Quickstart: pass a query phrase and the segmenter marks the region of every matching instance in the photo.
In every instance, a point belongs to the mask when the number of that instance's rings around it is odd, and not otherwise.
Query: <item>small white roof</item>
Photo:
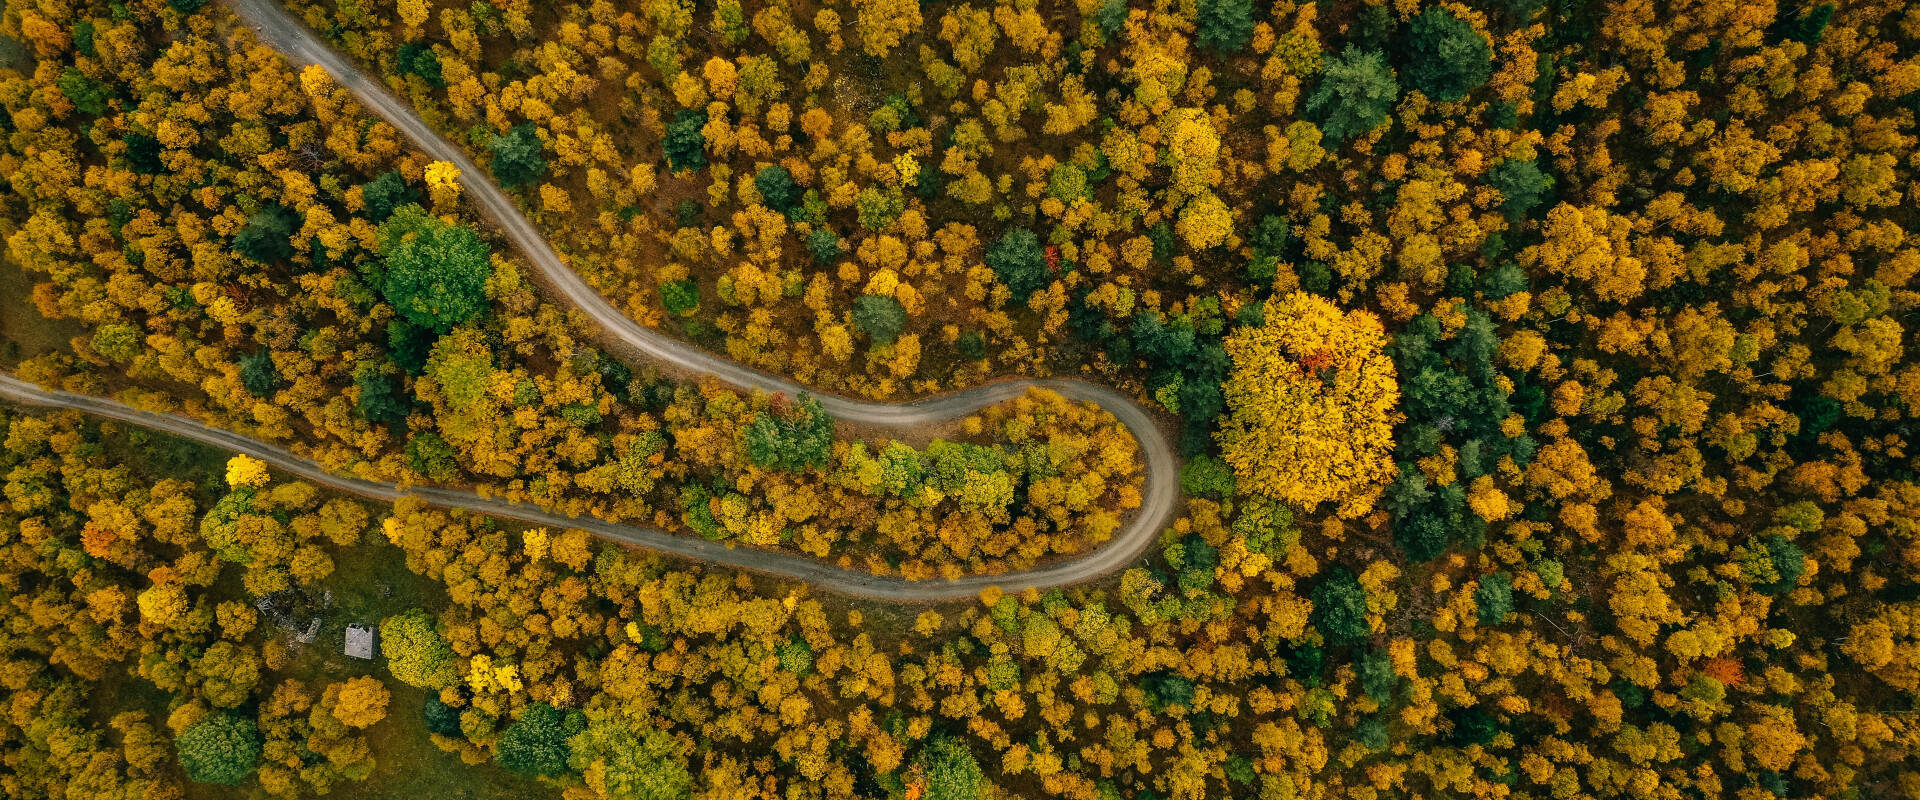
[[[372,660],[375,655],[375,631],[369,626],[355,622],[347,627],[345,637],[345,654],[351,657]]]

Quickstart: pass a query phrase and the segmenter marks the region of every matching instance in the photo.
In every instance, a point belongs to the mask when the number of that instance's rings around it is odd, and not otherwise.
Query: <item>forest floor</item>
[[[50,352],[71,352],[70,339],[85,332],[85,327],[76,320],[53,320],[41,316],[31,299],[33,283],[19,267],[0,257],[0,367],[10,372],[23,360]],[[7,66],[6,46],[0,46],[0,67]],[[0,36],[0,45],[11,42]]]

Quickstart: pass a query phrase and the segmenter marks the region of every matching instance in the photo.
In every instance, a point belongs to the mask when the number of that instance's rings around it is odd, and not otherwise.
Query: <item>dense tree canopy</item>
[[[810,468],[823,469],[829,466],[834,435],[832,419],[823,411],[818,400],[802,395],[794,411],[784,416],[762,412],[744,429],[748,456],[757,466],[796,471]]]
[[[1392,432],[1400,390],[1392,363],[1381,351],[1386,341],[1378,319],[1363,311],[1344,313],[1325,299],[1298,293],[1266,303],[1263,325],[1236,333],[1225,345],[1234,363],[1224,391],[1230,414],[1219,435],[1224,459],[1233,466],[1240,487],[1310,509],[1328,501],[1340,504],[1344,515],[1356,515],[1366,509],[1391,475]]]
[[[265,797],[386,796],[486,777],[501,794],[771,800],[903,797],[1700,800],[1888,798],[1912,793],[1920,667],[1913,413],[1920,395],[1914,346],[1916,15],[1903,3],[1149,3],[917,2],[373,3],[291,0],[289,10],[486,169],[470,176],[422,152],[323,69],[290,66],[225,5],[191,0],[9,0],[0,31],[23,51],[0,76],[1,235],[0,366],[19,380],[191,419],[293,452],[338,475],[474,490],[553,514],[542,528],[424,503],[343,497],[143,428],[50,409],[0,409],[1,795],[174,799],[203,768]],[[832,431],[808,405],[627,359],[493,236],[470,200],[496,177],[576,273],[640,326],[823,393],[894,403],[1018,377],[1087,379],[1148,407],[1176,441],[1181,496],[1125,569],[1077,584],[898,607],[598,541],[568,518],[638,525],[916,584],[1018,573],[1109,546],[1147,503],[1138,444],[1107,410],[1037,391],[928,429]],[[258,758],[190,765],[193,738],[221,717],[253,724]],[[375,665],[340,654],[338,620],[395,618]],[[459,281],[438,253],[394,261],[429,228],[463,241]],[[1356,344],[1353,369],[1307,336]],[[316,612],[327,619],[314,643],[292,648]]]

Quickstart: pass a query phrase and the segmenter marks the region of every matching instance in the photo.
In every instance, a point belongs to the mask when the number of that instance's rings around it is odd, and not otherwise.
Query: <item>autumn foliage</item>
[[[1181,511],[1125,570],[1081,585],[900,608],[443,508],[333,496],[244,459],[68,413],[0,410],[0,796],[168,799],[218,789],[280,797],[392,795],[390,744],[421,736],[472,765],[491,761],[574,800],[1058,797],[1075,799],[1890,798],[1916,795],[1920,479],[1911,440],[1920,373],[1908,335],[1920,266],[1915,180],[1920,14],[1901,2],[1036,2],[293,0],[289,8],[476,160],[466,175],[417,152],[320,68],[292,69],[220,3],[9,0],[0,27],[32,56],[0,72],[0,237],[6,241],[0,363],[20,379],[191,418],[284,448],[342,475],[473,491],[919,581],[1037,566],[1103,545],[1140,500],[1139,444],[1103,410],[1037,392],[940,430],[846,438],[805,398],[749,394],[615,358],[472,210],[473,189],[494,180],[584,278],[642,324],[824,393],[899,401],[1013,376],[1075,376],[1111,385],[1158,412],[1181,459]],[[346,598],[355,560],[405,564],[374,661],[309,673],[282,612]]]
[[[1223,390],[1231,415],[1219,433],[1224,458],[1234,469],[1240,486],[1310,512],[1325,502],[1335,504],[1344,517],[1367,513],[1392,473],[1391,455],[1399,398],[1394,366],[1382,351],[1387,337],[1378,319],[1366,311],[1345,312],[1321,297],[1297,293],[1268,301],[1263,312],[1264,324],[1229,337],[1226,346],[1235,366]]]

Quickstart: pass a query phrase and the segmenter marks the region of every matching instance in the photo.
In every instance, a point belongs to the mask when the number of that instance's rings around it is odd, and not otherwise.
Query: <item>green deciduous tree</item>
[[[420,608],[384,620],[380,628],[381,650],[388,656],[388,668],[397,679],[416,687],[435,690],[451,685],[458,680],[452,648],[438,632],[436,622],[432,615]]]
[[[459,475],[459,465],[457,455],[451,445],[438,435],[430,431],[415,431],[408,439],[404,452],[408,469],[441,483],[449,482]]]
[[[143,337],[139,328],[132,325],[121,323],[110,323],[99,327],[92,336],[90,343],[95,352],[112,360],[122,362],[128,361],[139,353],[143,347]]]
[[[686,316],[699,308],[699,291],[696,283],[691,280],[681,280],[662,283],[660,289],[663,307],[671,314],[677,316]]]
[[[237,785],[254,771],[263,749],[258,728],[253,720],[222,713],[214,713],[184,730],[175,743],[181,765],[190,780],[201,783]]]
[[[442,333],[480,315],[486,307],[486,284],[492,273],[489,248],[470,227],[443,222],[414,204],[400,209],[379,228],[380,248],[387,269],[381,288],[386,299],[403,316],[416,325]]]
[[[245,545],[240,527],[244,517],[252,512],[256,489],[245,485],[221,497],[201,520],[200,532],[203,539],[219,558],[234,563],[249,563],[251,556]]]
[[[597,765],[607,796],[617,800],[682,800],[690,796],[693,781],[679,743],[672,735],[657,729],[636,730],[628,720],[616,719],[593,723],[583,732],[569,739],[574,769],[587,772]]]
[[[862,190],[856,197],[856,206],[861,227],[873,232],[880,233],[891,229],[905,207],[904,199],[898,192],[881,190],[871,186]]]
[[[62,92],[81,112],[95,116],[104,115],[109,109],[109,103],[113,95],[110,87],[87,77],[76,68],[70,66],[65,69],[57,83]]]
[[[529,705],[518,720],[508,727],[496,747],[496,761],[503,767],[518,774],[545,777],[558,775],[567,771],[572,754],[568,741],[569,736],[563,725],[563,714],[551,705],[537,702]]]
[[[1212,456],[1202,455],[1193,458],[1182,468],[1180,476],[1182,491],[1189,496],[1200,497],[1216,494],[1224,499],[1232,497],[1235,485],[1234,476],[1230,466]]]
[[[917,762],[926,776],[925,800],[978,800],[986,784],[984,774],[969,747],[959,740],[945,736],[939,736],[930,741],[918,756]]]

